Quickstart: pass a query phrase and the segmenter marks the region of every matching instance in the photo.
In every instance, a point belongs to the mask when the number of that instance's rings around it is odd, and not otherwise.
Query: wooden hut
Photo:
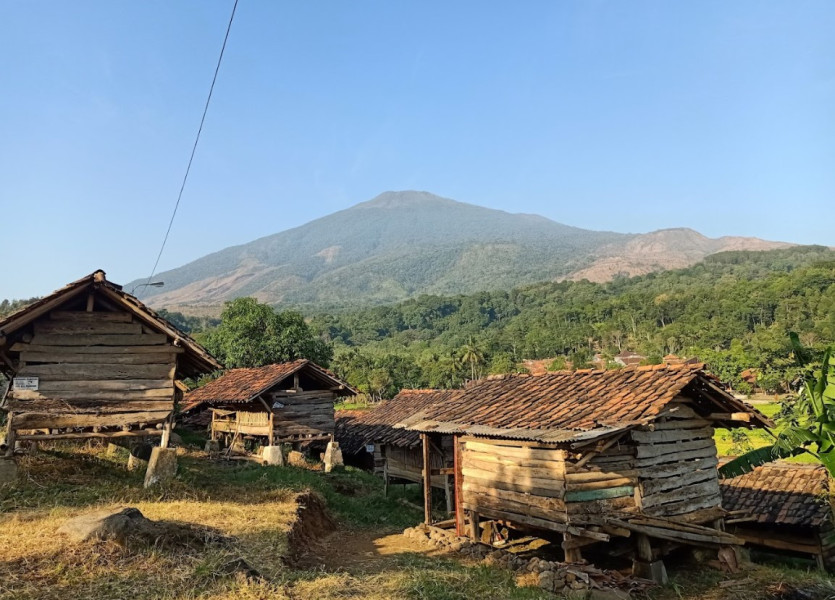
[[[777,461],[757,468],[741,476],[720,480],[723,507],[733,513],[727,520],[728,531],[745,540],[747,544],[775,551],[812,556],[821,569],[835,570],[835,531],[829,493],[829,478],[825,469],[820,466]]]
[[[229,442],[246,437],[263,438],[267,445],[284,442],[306,442],[332,439],[334,432],[334,403],[337,397],[356,395],[356,391],[327,370],[308,360],[297,360],[292,362],[268,365],[260,367],[231,369],[218,378],[186,395],[184,413],[210,409],[212,440],[225,436]]]
[[[106,278],[104,272],[99,270],[41,299],[0,321],[0,370],[11,380],[0,408],[7,412],[9,453],[13,450],[15,440],[39,440],[160,436],[162,446],[167,445],[176,398],[180,393],[175,384],[176,379],[204,375],[222,367],[207,351],[185,334]]]
[[[561,534],[567,560],[577,559],[583,546],[620,537],[635,536],[637,563],[651,565],[659,550],[649,540],[715,546],[742,541],[719,530],[722,511],[713,427],[757,427],[771,424],[765,416],[736,399],[698,365],[658,366],[606,371],[560,372],[537,376],[509,375],[476,382],[450,401],[428,406],[396,425],[422,434],[425,470],[431,462],[433,440],[442,435],[453,435],[457,531],[478,540],[480,521],[487,519],[520,529]],[[425,519],[430,520],[428,500]]]
[[[423,460],[420,433],[393,426],[400,421],[433,404],[448,402],[461,394],[464,390],[403,390],[393,398],[384,401],[372,409],[361,411],[352,411],[343,417],[337,412],[337,423],[336,438],[344,454],[356,455],[367,453],[373,456],[374,472],[384,478],[387,487],[389,483],[408,482],[423,483]],[[438,436],[431,458],[432,486],[444,490],[451,508],[452,492],[451,494],[453,458],[452,436]]]

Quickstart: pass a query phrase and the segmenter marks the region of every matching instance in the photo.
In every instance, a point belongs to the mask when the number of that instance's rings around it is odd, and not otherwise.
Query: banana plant
[[[806,371],[795,408],[796,417],[776,431],[768,430],[774,438],[773,444],[746,453],[728,462],[719,469],[720,476],[724,478],[735,477],[751,471],[761,465],[779,458],[786,458],[806,453],[816,458],[827,470],[831,477],[835,477],[835,382],[829,382],[829,373],[835,371],[835,347],[831,346],[825,350],[818,370]],[[808,367],[812,360],[812,354],[800,344],[797,334],[791,332],[790,336],[796,359],[801,366]]]

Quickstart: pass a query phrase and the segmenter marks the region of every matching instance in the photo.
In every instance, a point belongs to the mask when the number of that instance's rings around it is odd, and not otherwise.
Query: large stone
[[[8,485],[13,485],[17,482],[18,472],[18,468],[14,459],[0,457],[0,487]]]
[[[667,572],[663,561],[657,560],[650,562],[645,562],[634,558],[632,571],[635,576],[651,580],[661,585],[666,585],[668,582]]]
[[[175,477],[177,472],[177,454],[175,449],[171,449],[154,447],[149,461],[144,483],[144,487],[148,488],[152,486],[169,480]]]
[[[79,516],[68,520],[57,531],[67,536],[77,543],[92,540],[113,540],[124,544],[132,535],[145,535],[154,527],[153,523],[142,515],[138,509],[133,508],[111,510],[101,510]]]
[[[130,452],[127,448],[113,443],[108,443],[106,453],[108,457],[120,459],[122,458],[127,459]]]
[[[330,472],[336,466],[344,466],[343,456],[338,442],[332,441],[327,444],[327,446],[324,455],[324,460],[325,472]]]
[[[219,441],[215,440],[207,440],[204,447],[205,452],[210,456],[217,456],[220,452],[220,445]]]
[[[302,467],[307,467],[307,462],[304,456],[301,452],[293,450],[288,453],[287,460],[288,464],[295,466]]]
[[[277,466],[284,466],[285,462],[281,446],[264,446],[262,448],[261,457],[264,465]]]

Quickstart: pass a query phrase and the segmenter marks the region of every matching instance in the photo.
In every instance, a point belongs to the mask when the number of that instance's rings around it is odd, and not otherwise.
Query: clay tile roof
[[[828,491],[828,477],[825,469],[821,466],[782,462],[778,461],[758,467],[753,471],[740,476],[720,481],[723,508],[730,511],[743,511],[751,514],[756,518],[753,523],[814,527],[822,526],[830,517],[831,512],[826,499]]]
[[[335,437],[343,451],[356,454],[368,444],[386,444],[409,447],[415,446],[420,442],[419,432],[393,427],[396,423],[435,403],[445,403],[462,394],[464,390],[403,390],[393,398],[384,401],[374,408],[368,410],[340,411],[336,413],[336,426]]]
[[[577,441],[611,433],[628,427],[650,422],[687,387],[689,394],[704,399],[709,412],[745,412],[752,415],[751,425],[771,425],[768,419],[751,407],[735,399],[720,386],[719,382],[704,372],[701,364],[683,365],[663,365],[602,371],[587,370],[558,372],[535,376],[510,375],[473,382],[459,395],[417,411],[396,425],[416,431],[447,433],[464,433],[554,442]]]
[[[342,395],[354,395],[357,391],[340,380],[332,373],[308,360],[301,359],[292,362],[273,364],[260,367],[231,369],[218,378],[187,394],[184,399],[183,412],[188,412],[204,404],[227,403],[246,403],[296,373],[305,370],[311,376],[335,387],[341,387]]]

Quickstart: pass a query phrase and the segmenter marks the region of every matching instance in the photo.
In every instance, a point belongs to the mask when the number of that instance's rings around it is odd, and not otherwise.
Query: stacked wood
[[[649,427],[633,431],[631,436],[636,445],[635,465],[640,479],[638,499],[642,513],[654,516],[678,516],[721,506],[721,499],[717,469],[718,461],[711,422],[698,416],[690,407],[683,403],[670,405],[663,417]]]
[[[12,390],[5,408],[15,413],[15,430],[53,430],[94,427],[98,428],[143,426],[157,424],[167,419],[174,407],[174,381],[177,357],[183,350],[173,345],[164,334],[151,333],[128,312],[74,311],[52,311],[49,316],[34,323],[31,338],[14,344],[10,349],[21,354],[17,377],[38,377],[38,391]],[[17,439],[28,439],[22,435]]]
[[[566,462],[566,491],[565,498],[568,515],[599,514],[614,510],[627,510],[634,507],[634,489],[638,482],[634,456],[635,450],[633,446],[622,444],[615,444],[599,453],[591,450]]]

